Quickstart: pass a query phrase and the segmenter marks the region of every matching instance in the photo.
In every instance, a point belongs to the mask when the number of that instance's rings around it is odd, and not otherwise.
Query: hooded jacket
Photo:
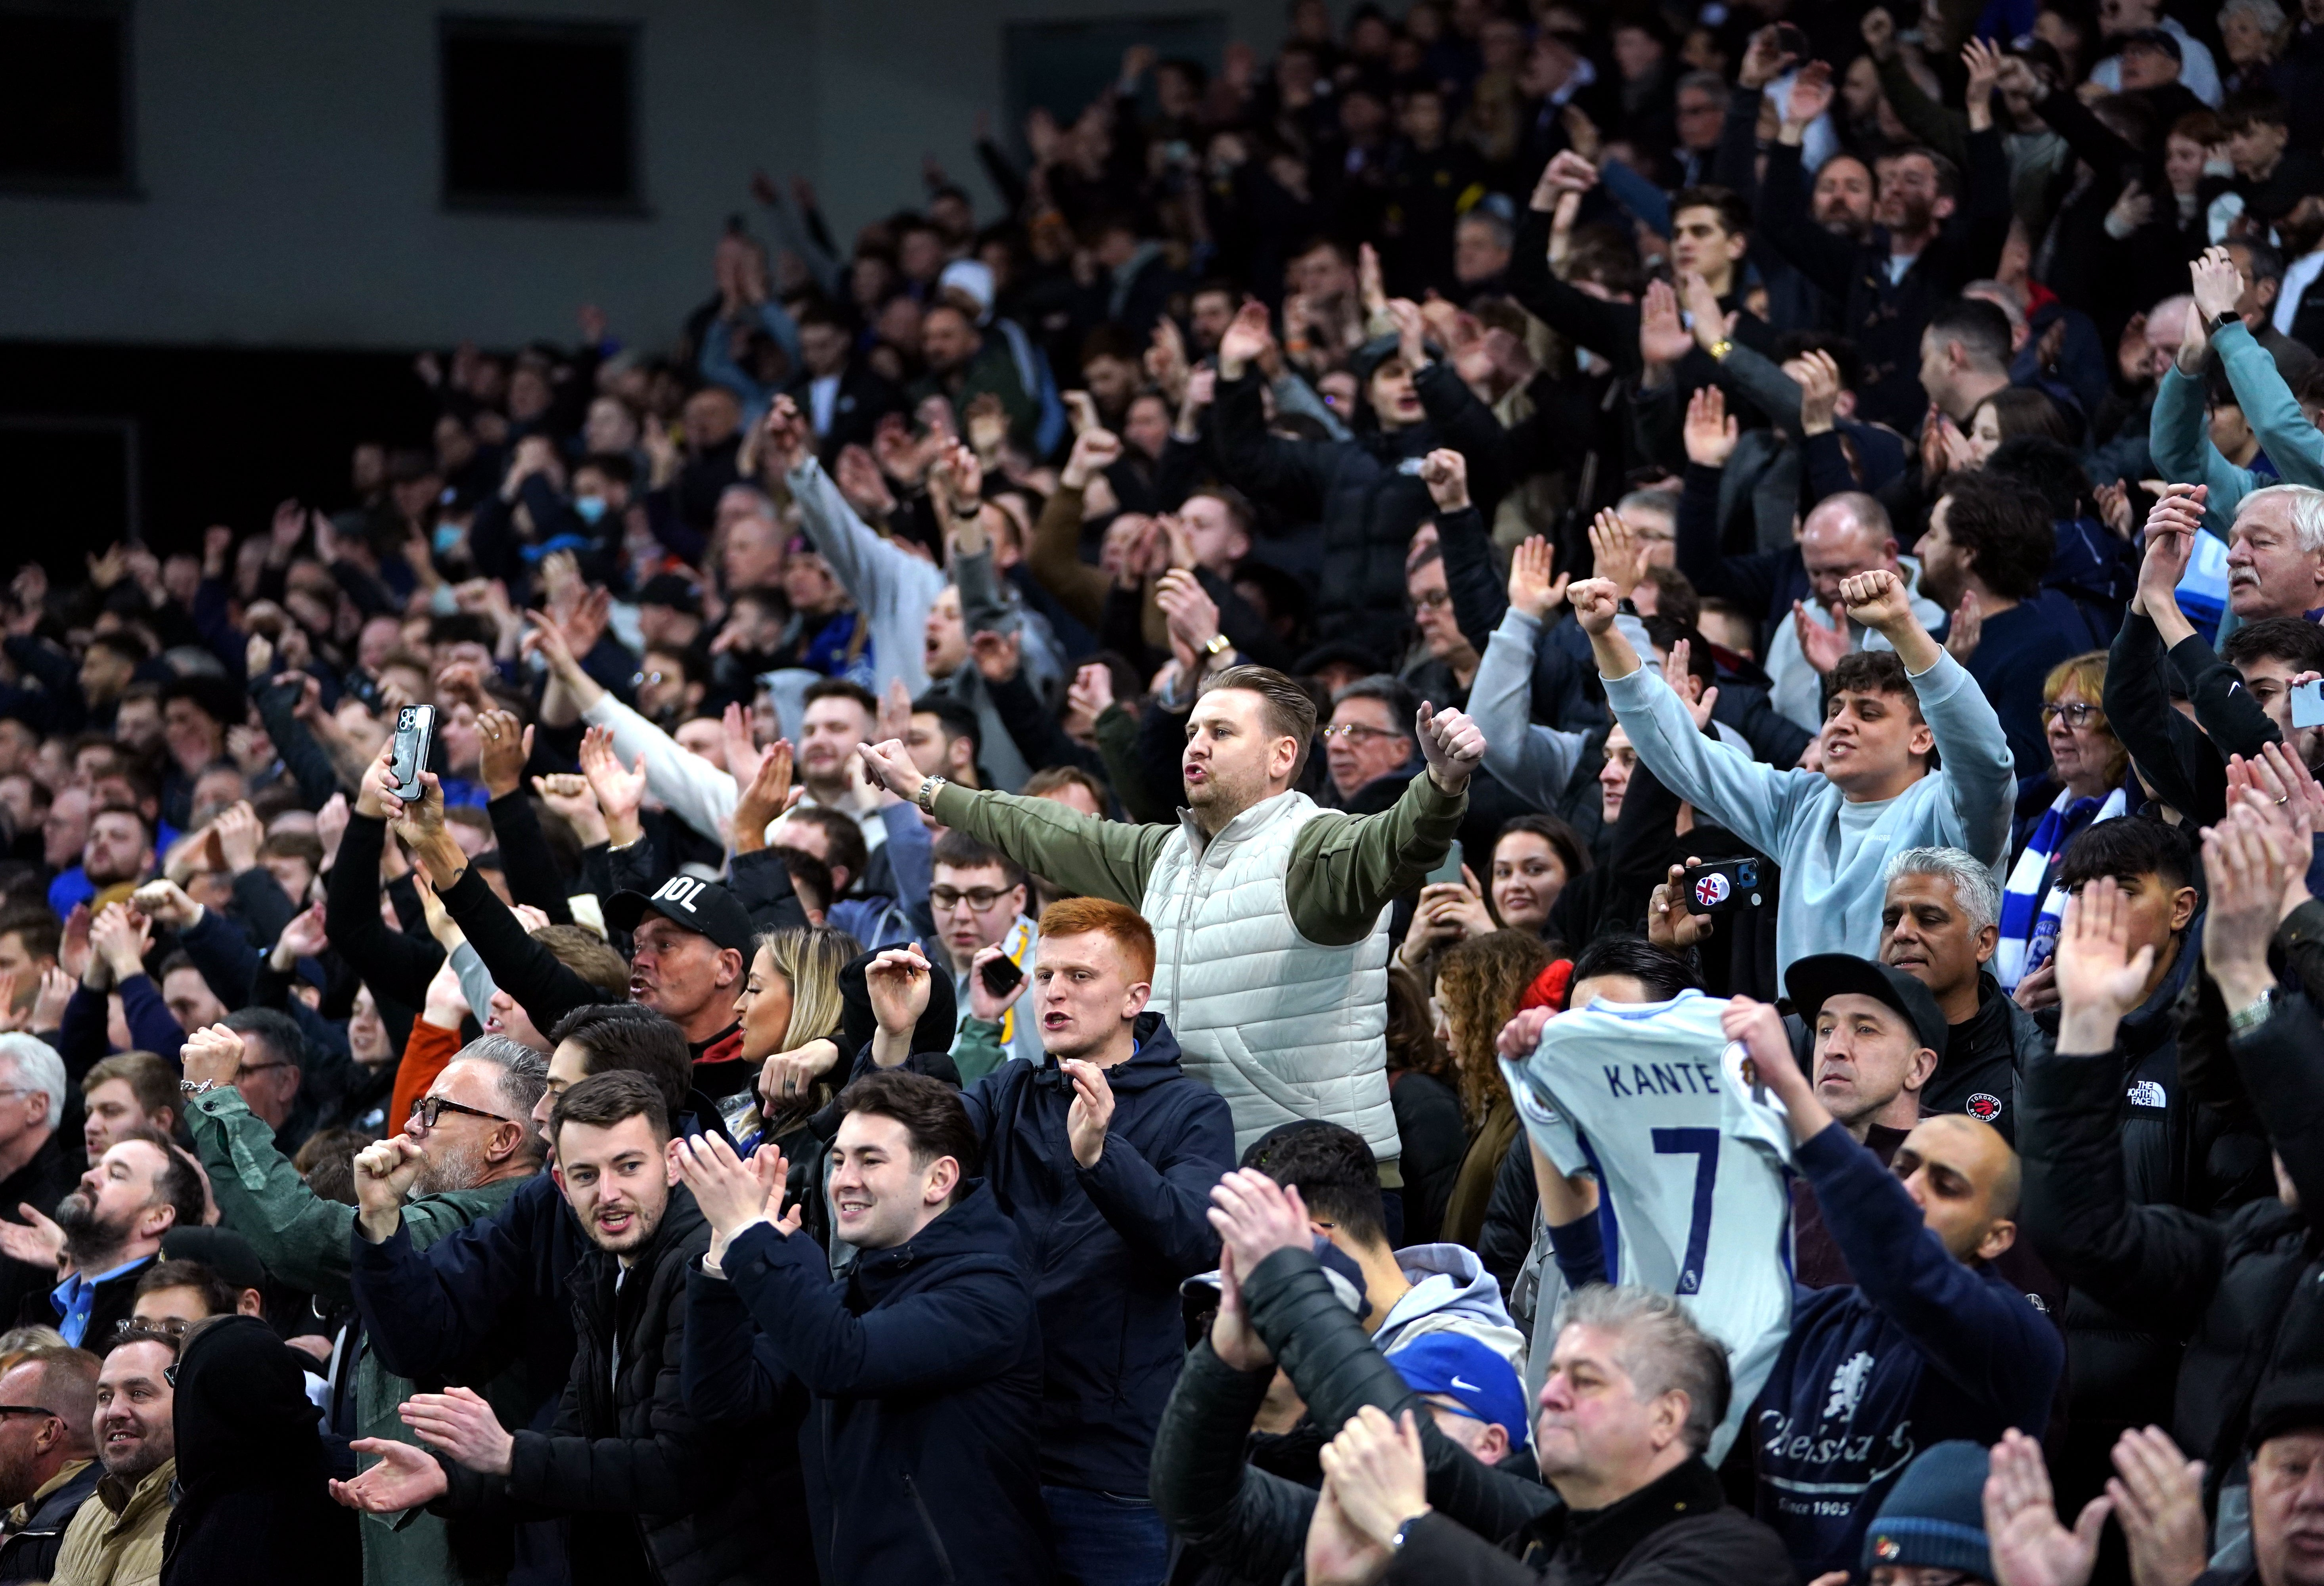
[[[984,1149],[983,1181],[1024,1241],[1045,1349],[1039,1442],[1042,1482],[1143,1498],[1153,1437],[1185,1350],[1178,1288],[1183,1278],[1216,1268],[1220,1243],[1208,1221],[1209,1191],[1236,1163],[1232,1114],[1219,1093],[1184,1074],[1176,1039],[1159,1013],[1145,1012],[1136,1019],[1137,1052],[1104,1073],[1115,1102],[1104,1148],[1093,1167],[1082,1168],[1072,1154],[1067,1125],[1074,1088],[1056,1061],[1006,1062],[962,1095]],[[1030,996],[1018,1005],[1028,1026],[1034,1019]]]
[[[55,1574],[64,1534],[82,1504],[91,1497],[105,1472],[101,1463],[92,1459],[78,1462],[77,1467],[63,1471],[27,1503],[31,1511],[23,1526],[0,1541],[0,1583],[48,1581]]]
[[[820,1579],[859,1586],[948,1586],[958,1581],[1044,1584],[1051,1574],[1037,1451],[1044,1360],[1028,1258],[1018,1231],[983,1180],[967,1180],[947,1209],[901,1246],[862,1252],[841,1282],[831,1280],[824,1251],[805,1233],[784,1235],[764,1222],[742,1230],[726,1247],[719,1277],[698,1268],[689,1277],[684,1379],[687,1402],[704,1421],[761,1417],[779,1395],[803,1387],[809,1397],[798,1436]]]
[[[1372,1337],[1381,1354],[1390,1357],[1430,1333],[1456,1332],[1475,1338],[1504,1356],[1521,1371],[1526,1342],[1505,1307],[1499,1283],[1472,1249],[1458,1244],[1443,1243],[1406,1247],[1396,1251],[1394,1259],[1414,1286],[1391,1307]]]
[[[318,1426],[321,1412],[308,1399],[300,1359],[258,1317],[233,1316],[208,1324],[189,1335],[176,1368],[174,1411],[179,1498],[166,1526],[161,1586],[354,1586],[362,1574],[355,1515],[330,1498],[327,1483],[330,1473]]]
[[[796,1488],[784,1491],[779,1434],[765,1422],[785,1407],[770,1401],[763,1416],[710,1428],[696,1423],[680,1391],[680,1365],[687,1326],[686,1273],[709,1244],[710,1229],[688,1191],[673,1186],[662,1220],[625,1271],[615,1256],[592,1247],[567,1278],[576,1349],[557,1420],[548,1432],[517,1431],[507,1477],[487,1477],[440,1459],[453,1485],[440,1507],[456,1513],[510,1509],[570,1516],[568,1554],[576,1586],[635,1582],[641,1567],[664,1586],[737,1586],[776,1580],[779,1554],[765,1542],[799,1523]]]

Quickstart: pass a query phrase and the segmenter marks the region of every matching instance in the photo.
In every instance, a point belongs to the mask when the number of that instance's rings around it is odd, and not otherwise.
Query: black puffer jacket
[[[1428,1469],[1428,1499],[1434,1507],[1482,1536],[1503,1537],[1560,1505],[1555,1495],[1536,1480],[1484,1464],[1439,1433],[1431,1415],[1334,1292],[1314,1254],[1304,1249],[1281,1250],[1265,1259],[1243,1282],[1246,1314],[1302,1397],[1315,1426],[1337,1428],[1367,1403],[1397,1416],[1407,1406],[1416,1412]],[[1158,1512],[1192,1552],[1248,1581],[1275,1581],[1300,1564],[1316,1491],[1245,1462],[1246,1435],[1266,1396],[1273,1369],[1240,1372],[1222,1362],[1204,1336],[1190,1352],[1163,1416],[1155,1448],[1148,1490]]]
[[[1323,569],[1314,600],[1317,639],[1363,645],[1390,671],[1410,629],[1405,563],[1415,531],[1435,514],[1434,503],[1418,475],[1420,459],[1441,447],[1461,451],[1468,462],[1471,498],[1488,513],[1506,488],[1508,473],[1506,433],[1448,364],[1439,361],[1422,368],[1414,383],[1427,418],[1393,431],[1367,427],[1350,441],[1303,441],[1268,435],[1261,403],[1262,378],[1254,372],[1218,385],[1216,434],[1222,470],[1229,481],[1293,524],[1321,522]]]
[[[2072,1286],[2075,1302],[2131,1310],[2173,1347],[2184,1342],[2167,1425],[2182,1449],[2209,1462],[2213,1483],[2238,1461],[2250,1403],[2294,1288],[2314,1289],[2319,1243],[2305,1215],[2273,1199],[2248,1202],[2223,1218],[2172,1204],[2142,1203],[2126,1191],[2125,1132],[2116,1121],[2122,1074],[2130,1056],[2120,1048],[2099,1056],[2037,1053],[2021,1070],[2017,1143],[2024,1170],[2022,1223],[2046,1261]],[[2275,1012],[2263,1028],[2229,1044],[2271,1139],[2306,1204],[2324,1204],[2324,1028],[2304,994],[2279,991]],[[2140,1406],[2107,1406],[2107,1419],[2119,1422]]]
[[[496,1480],[447,1464],[453,1489],[442,1507],[465,1513],[498,1507],[570,1517],[568,1554],[575,1586],[630,1586],[645,1572],[663,1586],[742,1586],[780,1580],[789,1586],[806,1574],[805,1548],[770,1546],[768,1538],[801,1535],[805,1510],[784,1415],[796,1422],[798,1401],[775,1405],[756,1422],[712,1426],[696,1422],[680,1390],[680,1367],[687,1325],[687,1273],[708,1246],[710,1228],[688,1191],[676,1186],[660,1224],[624,1276],[614,1257],[592,1247],[568,1278],[576,1347],[564,1397],[550,1432],[516,1431],[511,1473]]]

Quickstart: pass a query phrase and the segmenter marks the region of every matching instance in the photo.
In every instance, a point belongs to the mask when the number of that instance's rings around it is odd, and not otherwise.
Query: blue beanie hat
[[[1982,1507],[1982,1492],[1990,1468],[1987,1449],[1975,1442],[1957,1440],[1936,1443],[1914,1459],[1882,1505],[1866,1536],[1861,1565],[1867,1572],[1879,1566],[1932,1567],[1960,1570],[1983,1581],[1994,1580]]]

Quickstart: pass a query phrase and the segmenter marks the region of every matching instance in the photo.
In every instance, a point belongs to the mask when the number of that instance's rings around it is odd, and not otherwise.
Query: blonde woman
[[[837,1039],[844,1008],[839,973],[863,950],[850,934],[829,927],[785,927],[761,935],[734,1010],[741,1025],[743,1059],[762,1063],[758,1103],[735,1138],[760,1127],[760,1108],[780,1130],[822,1107],[831,1097],[827,1076],[846,1072]]]

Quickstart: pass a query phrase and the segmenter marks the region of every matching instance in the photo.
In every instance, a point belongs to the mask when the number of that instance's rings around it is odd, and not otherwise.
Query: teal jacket
[[[356,1208],[314,1194],[273,1142],[273,1132],[229,1086],[191,1097],[188,1121],[197,1155],[209,1176],[223,1224],[247,1239],[272,1275],[334,1306],[351,1304],[349,1242],[355,1232]],[[486,1560],[456,1560],[443,1519],[425,1511],[401,1515],[362,1515],[361,1533],[364,1580],[396,1586],[480,1586],[505,1579],[506,1546],[463,1550],[493,1555]],[[404,1206],[404,1220],[415,1245],[423,1247],[498,1210],[526,1180],[515,1176],[473,1190],[420,1196]],[[410,1380],[389,1374],[366,1346],[355,1364],[357,1435],[418,1443],[399,1420],[398,1406],[419,1389]],[[481,1388],[507,1427],[523,1426],[533,1396],[514,1372],[503,1374]]]
[[[2209,439],[2205,381],[2181,373],[2174,363],[2160,382],[2150,421],[2149,448],[2160,476],[2170,482],[2209,485],[2205,526],[2224,539],[2242,498],[2264,485],[2250,470],[2230,464]],[[2212,342],[2247,423],[2284,483],[2324,487],[2324,434],[2310,423],[2279,372],[2273,358],[2240,322],[2216,332]]]

